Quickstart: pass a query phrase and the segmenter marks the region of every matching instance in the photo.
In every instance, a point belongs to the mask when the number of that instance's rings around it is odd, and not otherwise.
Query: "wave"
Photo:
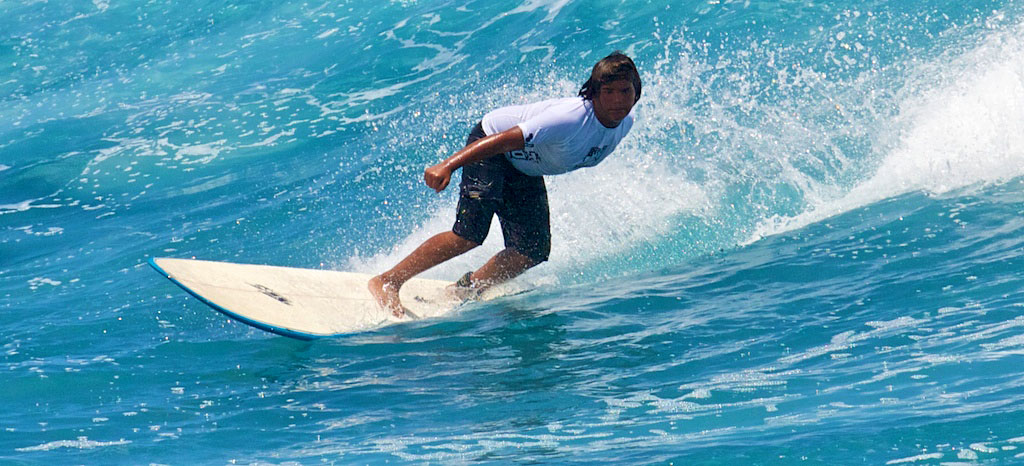
[[[949,27],[947,37],[935,33],[933,46],[894,52],[875,42],[869,49],[863,35],[874,30],[849,31],[851,19],[840,21],[826,30],[819,49],[807,54],[803,47],[772,36],[747,45],[709,43],[683,29],[663,40],[657,53],[638,56],[645,79],[645,94],[637,108],[638,124],[617,152],[599,167],[550,179],[554,249],[550,262],[530,279],[540,282],[579,282],[661,268],[736,247],[911,191],[941,193],[976,184],[1001,183],[1024,174],[1024,138],[1018,130],[1024,122],[1024,24],[1015,23],[1005,22],[973,28]],[[432,234],[451,228],[456,197],[450,193],[431,204],[432,212],[392,249],[372,257],[353,257],[345,266],[368,271],[386,269]],[[576,69],[553,71],[520,95],[508,85],[487,98],[479,92],[461,102],[456,119],[468,119],[470,102],[512,102],[573,92]],[[435,270],[435,276],[452,276],[474,267],[500,247],[500,232],[494,226],[486,247]],[[833,62],[807,62],[822,50]]]
[[[1024,135],[1018,129],[1024,126],[1024,43],[1021,39],[1024,27],[1022,23],[986,35],[980,44],[964,53],[946,53],[911,70],[910,77],[898,92],[898,113],[880,125],[878,139],[897,141],[885,153],[872,174],[838,197],[822,199],[810,205],[806,211],[794,216],[774,216],[762,222],[752,239],[801,227],[858,207],[910,192],[918,191],[939,195],[974,185],[1000,184],[1024,175]]]

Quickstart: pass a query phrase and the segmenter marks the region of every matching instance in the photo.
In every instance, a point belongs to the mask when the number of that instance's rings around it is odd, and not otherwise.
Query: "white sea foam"
[[[64,229],[60,227],[47,227],[46,231],[37,231],[30,225],[26,226],[18,227],[14,228],[14,230],[22,231],[26,234],[39,237],[47,237],[51,236],[60,235],[64,233]]]
[[[42,208],[49,209],[62,207],[62,204],[33,204],[36,202],[41,200],[42,198],[31,199],[12,204],[0,204],[0,215],[13,213],[22,212],[35,208]]]
[[[922,454],[888,461],[886,464],[899,464],[912,463],[920,461],[934,460],[941,459],[944,455],[941,453],[929,453],[927,454]]]
[[[779,359],[780,364],[791,365],[827,354],[850,349],[856,347],[865,341],[876,337],[887,336],[895,332],[905,329],[912,329],[928,322],[928,319],[916,319],[909,317],[902,317],[887,321],[871,321],[864,324],[874,329],[866,332],[847,331],[834,335],[828,343],[799,353],[786,356]]]
[[[333,28],[323,32],[316,36],[317,39],[325,39],[333,35],[339,31],[339,28]]]
[[[994,32],[975,48],[958,56],[941,56],[918,67],[906,83],[899,102],[899,113],[894,119],[878,129],[878,139],[893,139],[899,142],[884,156],[872,175],[855,186],[844,195],[832,198],[825,196],[802,213],[794,216],[777,216],[764,220],[750,240],[802,227],[849,210],[908,192],[921,191],[932,194],[941,194],[972,185],[1003,182],[1024,175],[1024,108],[1024,24],[1005,31]]]
[[[109,446],[126,445],[132,442],[123,439],[116,441],[105,442],[89,440],[85,437],[79,437],[75,440],[66,440],[54,441],[34,446],[21,448],[16,448],[16,451],[23,452],[27,452],[50,451],[62,448],[85,449],[91,449]]]
[[[30,289],[35,290],[39,288],[43,285],[56,286],[60,286],[63,282],[44,277],[34,277],[28,281],[29,287]]]

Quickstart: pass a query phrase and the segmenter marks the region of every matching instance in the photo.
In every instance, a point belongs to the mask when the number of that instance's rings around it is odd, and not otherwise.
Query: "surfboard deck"
[[[366,287],[371,275],[351,272],[172,258],[149,258],[149,264],[161,274],[210,307],[236,320],[260,329],[289,337],[307,340],[361,332],[415,319],[407,315],[400,320],[378,306]],[[430,318],[448,314],[463,302],[444,289],[452,282],[413,278],[403,286],[400,292],[402,303],[419,318]]]

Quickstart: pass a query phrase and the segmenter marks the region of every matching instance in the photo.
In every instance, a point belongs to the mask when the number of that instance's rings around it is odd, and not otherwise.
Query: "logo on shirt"
[[[575,165],[574,169],[586,167],[592,167],[598,164],[607,154],[606,150],[608,146],[604,146],[598,147],[596,146],[591,148],[587,155],[583,159],[581,162]]]
[[[538,152],[531,150],[516,150],[508,153],[511,159],[521,160],[534,162],[538,161],[540,157]]]
[[[509,152],[509,157],[512,159],[534,162],[539,161],[540,156],[538,152],[534,149],[535,145],[531,142],[534,137],[534,133],[530,132],[524,139],[524,149]]]

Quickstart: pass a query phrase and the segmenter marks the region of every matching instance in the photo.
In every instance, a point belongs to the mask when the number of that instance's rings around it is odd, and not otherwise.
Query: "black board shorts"
[[[453,233],[477,244],[482,244],[488,234],[493,216],[497,215],[502,229],[505,245],[539,263],[548,260],[551,242],[549,206],[543,176],[527,176],[514,167],[502,153],[481,161],[478,161],[462,167],[462,178],[460,184],[460,196]],[[479,122],[471,131],[466,145],[486,136]]]

